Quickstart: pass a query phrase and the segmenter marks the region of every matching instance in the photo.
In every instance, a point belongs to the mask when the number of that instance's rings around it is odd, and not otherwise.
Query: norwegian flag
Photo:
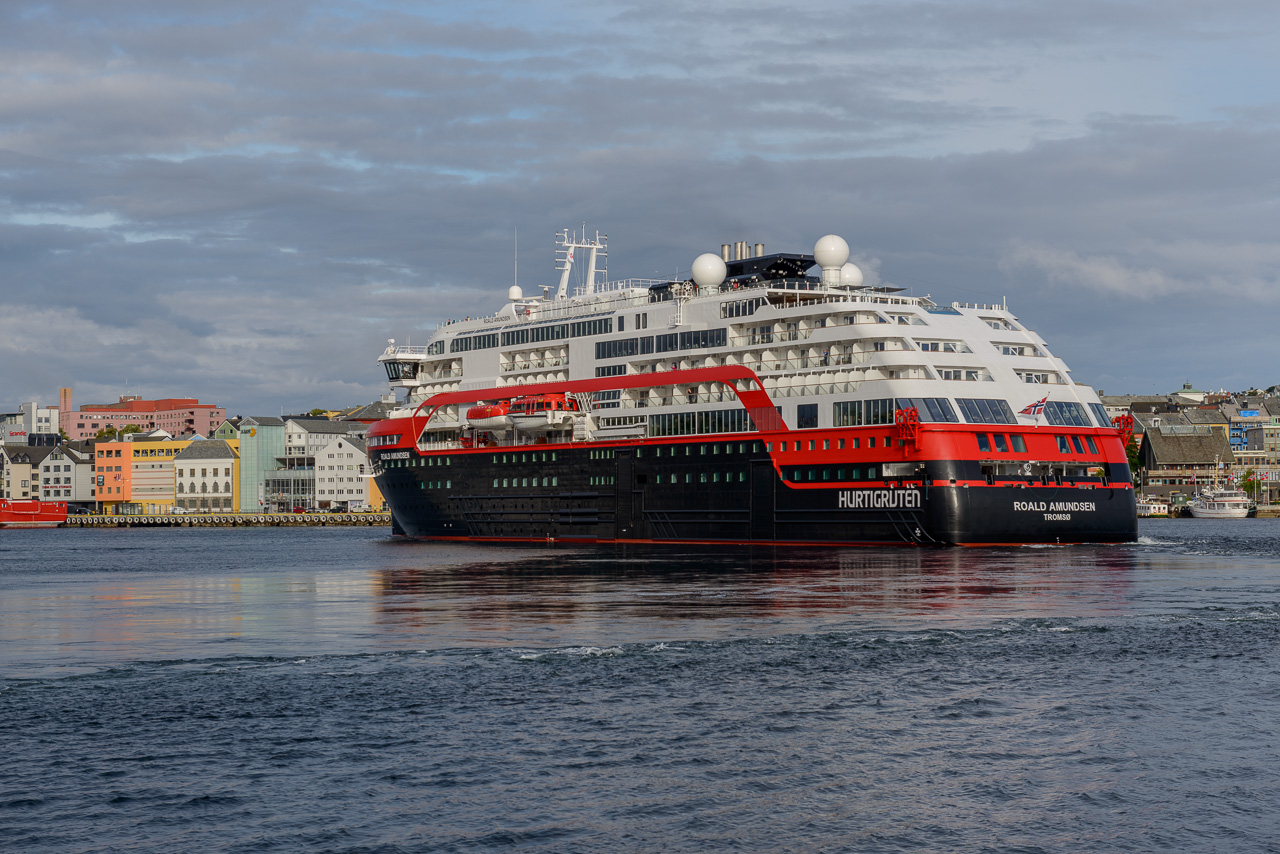
[[[1038,416],[1043,412],[1047,400],[1047,396],[1022,409],[1018,414],[1032,416]]]

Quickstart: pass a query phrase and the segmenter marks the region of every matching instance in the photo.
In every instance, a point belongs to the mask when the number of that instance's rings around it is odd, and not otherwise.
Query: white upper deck
[[[911,400],[925,420],[973,421],[996,416],[1001,424],[1028,405],[1047,397],[1049,422],[1075,426],[1110,426],[1094,389],[1074,383],[1067,368],[1036,333],[1024,327],[1005,305],[940,304],[890,288],[866,287],[841,238],[822,237],[812,255],[765,255],[739,243],[738,252],[699,256],[691,279],[598,281],[593,259],[584,285],[571,295],[563,284],[558,293],[526,298],[513,286],[506,302],[491,315],[442,324],[425,346],[390,346],[380,357],[393,387],[406,389],[408,412],[433,393],[737,364],[754,370],[791,428],[842,426],[849,417],[850,401]],[[601,425],[642,430],[646,419],[658,413],[724,409],[734,405],[732,395],[710,384],[696,388],[656,388],[597,393],[595,414]],[[440,428],[463,425],[455,408],[432,420]],[[823,275],[807,274],[816,265]]]

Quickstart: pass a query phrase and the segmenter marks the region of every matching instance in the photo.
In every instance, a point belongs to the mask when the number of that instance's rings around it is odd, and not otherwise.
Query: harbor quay
[[[233,513],[170,515],[70,515],[61,527],[94,528],[114,527],[141,528],[277,527],[378,527],[391,525],[391,514],[387,511],[331,514],[281,513]]]

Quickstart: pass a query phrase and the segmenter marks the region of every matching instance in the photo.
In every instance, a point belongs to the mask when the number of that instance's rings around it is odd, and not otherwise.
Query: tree
[[[1255,469],[1251,467],[1246,469],[1241,478],[1241,488],[1252,498],[1256,501],[1261,487],[1261,482]]]
[[[326,414],[328,410],[321,408],[313,408],[309,413],[310,415],[315,416],[322,416]]]
[[[125,435],[134,434],[143,432],[143,428],[135,424],[129,424],[120,429],[111,424],[95,433],[95,440],[114,441]]]
[[[1131,435],[1125,449],[1131,471],[1136,474],[1141,467],[1140,448],[1136,435]]]

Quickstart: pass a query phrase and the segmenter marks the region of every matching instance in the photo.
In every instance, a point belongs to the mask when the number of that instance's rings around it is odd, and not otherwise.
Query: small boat
[[[549,393],[515,398],[511,404],[510,416],[516,431],[536,433],[570,429],[576,417],[582,414],[577,401],[568,395],[559,393]]]
[[[1140,498],[1137,502],[1136,508],[1138,517],[1150,518],[1157,517],[1163,518],[1169,516],[1169,507],[1168,503],[1159,499],[1147,497],[1149,498]]]
[[[1250,501],[1242,490],[1219,488],[1215,486],[1201,491],[1187,506],[1194,518],[1227,519],[1246,518],[1251,510]]]
[[[501,401],[496,403],[488,403],[470,407],[467,411],[467,419],[470,426],[479,430],[494,431],[504,431],[512,429],[512,419],[510,415],[511,401]]]
[[[67,522],[67,502],[42,501],[37,499],[29,500],[18,500],[0,499],[0,528],[56,527]]]

